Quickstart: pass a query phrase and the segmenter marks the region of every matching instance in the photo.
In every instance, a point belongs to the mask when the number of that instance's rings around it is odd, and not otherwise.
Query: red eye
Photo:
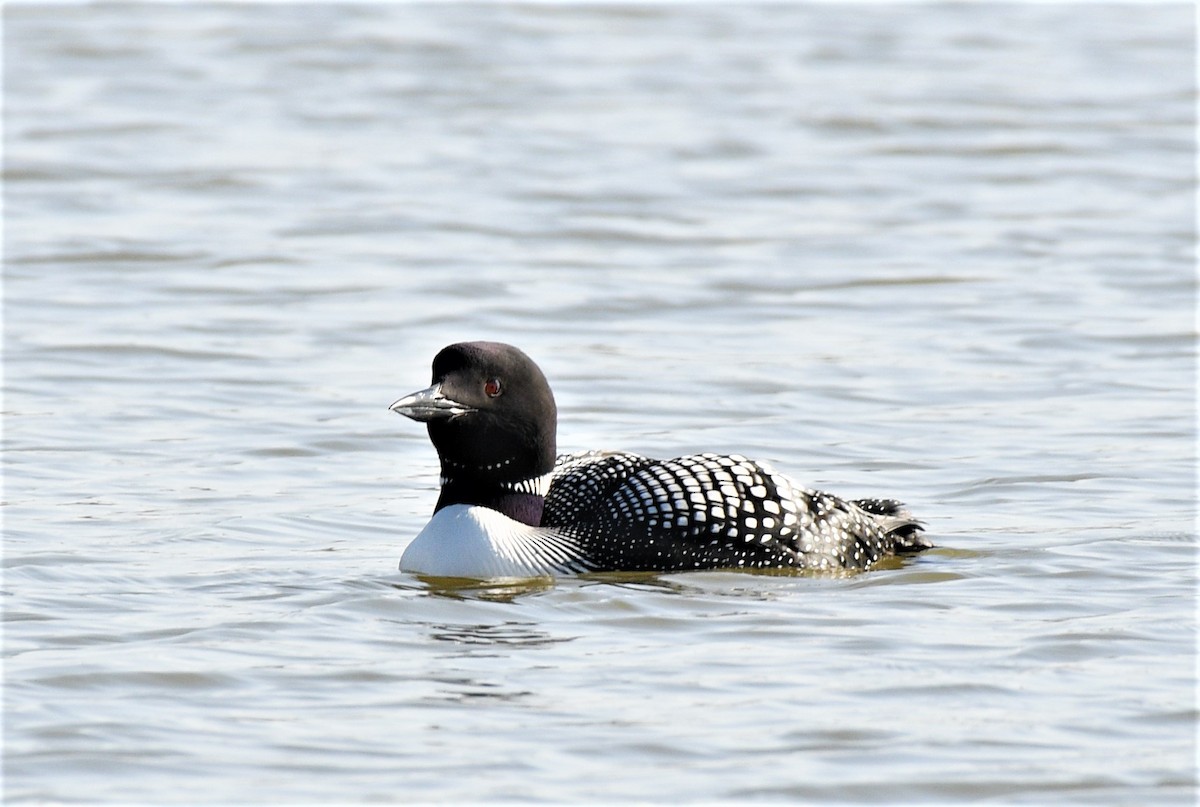
[[[486,381],[484,387],[485,394],[493,398],[498,397],[501,393],[502,389],[500,380],[496,378],[493,378]]]

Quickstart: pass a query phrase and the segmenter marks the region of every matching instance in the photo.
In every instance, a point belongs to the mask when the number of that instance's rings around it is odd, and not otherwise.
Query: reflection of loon
[[[918,551],[931,546],[917,521],[897,501],[870,499],[849,501],[798,486],[766,465],[740,456],[701,454],[660,461],[625,452],[590,452],[556,457],[556,408],[551,390],[539,368],[520,350],[501,343],[475,342],[447,346],[433,360],[433,385],[393,403],[392,410],[426,424],[441,463],[441,492],[433,517],[402,555],[401,569],[426,575],[469,578],[526,577],[597,571],[663,571],[729,568],[864,569],[885,555]]]

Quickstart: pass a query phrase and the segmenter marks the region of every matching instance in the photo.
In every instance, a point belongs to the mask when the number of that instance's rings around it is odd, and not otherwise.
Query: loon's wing
[[[920,527],[898,504],[884,512],[885,505],[864,507],[831,495],[802,488],[764,464],[741,457],[704,454],[659,461],[624,452],[592,452],[559,458],[546,499],[542,525],[562,530],[574,537],[596,567],[653,570],[709,568],[864,568],[920,533]]]

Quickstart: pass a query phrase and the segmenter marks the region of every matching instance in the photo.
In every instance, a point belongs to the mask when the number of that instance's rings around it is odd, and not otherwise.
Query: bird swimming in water
[[[900,502],[888,499],[849,500],[802,487],[764,463],[737,455],[697,454],[662,461],[620,451],[597,451],[556,456],[557,412],[553,394],[541,370],[525,353],[510,345],[493,342],[469,342],[450,345],[434,356],[431,386],[392,403],[392,411],[426,424],[441,465],[441,491],[432,518],[402,554],[400,569],[428,576],[482,579],[543,577],[607,571],[674,571],[712,569],[866,569],[885,556],[921,551],[932,546],[918,523]]]

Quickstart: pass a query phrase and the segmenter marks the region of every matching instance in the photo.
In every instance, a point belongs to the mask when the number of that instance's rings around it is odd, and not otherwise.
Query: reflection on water
[[[462,645],[485,645],[530,646],[569,641],[574,637],[556,638],[544,631],[536,629],[535,623],[519,623],[507,621],[499,624],[457,625],[452,624],[431,626],[430,639]]]
[[[552,578],[517,579],[501,581],[482,581],[467,579],[417,576],[430,594],[466,600],[475,599],[496,602],[510,602],[519,597],[536,594],[547,590],[555,584]]]

